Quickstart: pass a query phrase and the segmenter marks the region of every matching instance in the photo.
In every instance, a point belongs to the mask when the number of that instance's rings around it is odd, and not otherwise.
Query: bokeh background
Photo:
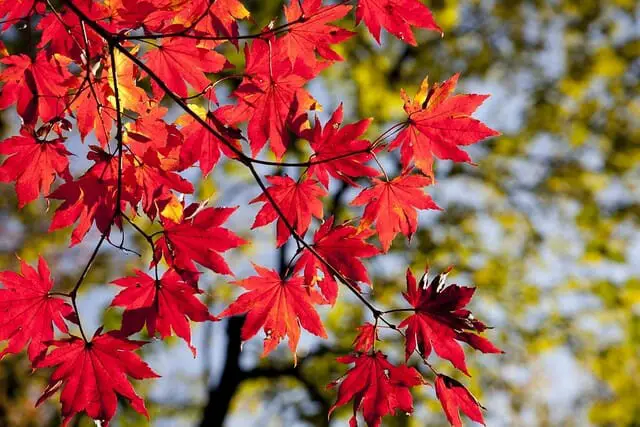
[[[346,61],[329,69],[309,88],[324,106],[323,120],[343,100],[348,120],[376,117],[368,136],[373,138],[403,116],[399,88],[414,92],[425,75],[437,82],[461,71],[460,91],[492,94],[477,116],[504,135],[469,148],[478,167],[436,162],[437,184],[429,191],[445,212],[421,214],[421,229],[409,244],[399,237],[389,254],[368,263],[375,285],[370,294],[381,306],[398,306],[407,264],[420,271],[427,261],[435,271],[455,264],[450,280],[479,287],[472,305],[475,315],[495,327],[488,334],[506,353],[500,356],[470,354],[472,378],[464,380],[485,406],[488,426],[640,426],[640,4],[633,0],[432,0],[428,2],[446,37],[418,30],[419,47],[413,48],[387,36],[379,47],[362,27],[357,37],[339,48]],[[327,421],[326,412],[336,395],[324,386],[345,371],[333,360],[348,351],[358,325],[370,319],[361,306],[344,293],[335,307],[321,311],[331,335],[326,343],[303,338],[297,368],[284,345],[267,359],[260,359],[261,339],[251,340],[239,352],[241,318],[195,327],[196,360],[182,341],[154,342],[145,348],[144,357],[164,378],[139,384],[139,390],[146,396],[153,426],[302,426],[345,425],[350,409],[346,406]],[[40,199],[18,212],[12,185],[0,185],[0,269],[16,269],[16,255],[33,262],[40,252],[48,259],[60,288],[70,287],[96,241],[89,236],[80,246],[68,249],[69,230],[47,234],[53,208]],[[228,257],[238,278],[251,274],[250,260],[276,267],[286,263],[291,248],[275,252],[272,226],[253,233],[247,227],[257,209],[246,204],[259,191],[244,172],[227,161],[205,180],[195,171],[189,177],[198,183],[198,198],[210,198],[216,205],[242,205],[232,220],[233,228],[254,243]],[[58,426],[57,402],[32,407],[47,378],[31,371],[25,356],[0,361],[0,426]],[[107,283],[149,260],[144,243],[127,234],[127,243],[143,253],[145,260],[110,248],[102,252],[82,289],[80,311],[92,329],[103,323],[117,329],[120,313],[105,309],[116,290]],[[384,419],[384,426],[446,426],[430,386],[417,391],[415,415]],[[225,277],[205,275],[201,281],[213,313],[219,313],[238,293]],[[33,51],[37,36],[31,22],[1,34],[11,53]],[[280,15],[281,1],[245,1],[255,23],[244,26],[248,32]],[[337,184],[325,208],[343,220],[353,214],[347,203],[355,193]],[[122,405],[114,426],[144,426],[150,423]],[[86,147],[71,137],[71,151],[77,154],[75,173],[83,172]],[[13,111],[1,115],[4,137],[20,125]],[[398,172],[396,153],[384,161],[390,173]],[[389,335],[388,350],[395,357],[401,344]],[[93,426],[89,419],[77,417],[74,426]],[[343,26],[353,27],[352,16]],[[233,89],[224,86],[221,97]],[[240,56],[230,51],[237,64]]]

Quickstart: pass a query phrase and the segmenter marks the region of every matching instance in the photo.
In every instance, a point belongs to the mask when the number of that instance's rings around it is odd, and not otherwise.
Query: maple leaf
[[[380,252],[378,248],[366,242],[367,238],[374,234],[371,230],[360,230],[353,226],[344,224],[333,227],[335,218],[331,217],[320,226],[314,236],[313,247],[318,254],[348,280],[352,286],[358,287],[358,283],[371,284],[365,267],[360,258],[372,257]],[[320,288],[325,299],[331,304],[335,303],[338,293],[338,286],[333,273],[317,256],[305,248],[295,266],[296,273],[304,268],[305,283],[309,286],[317,284]],[[322,272],[322,278],[318,276],[318,271]]]
[[[21,270],[20,274],[9,271],[0,272],[0,282],[3,286],[0,290],[0,340],[8,340],[8,345],[0,354],[0,359],[7,354],[19,352],[28,345],[27,352],[29,359],[33,362],[46,351],[48,342],[54,338],[53,324],[62,332],[68,333],[68,329],[64,319],[76,321],[72,307],[66,301],[61,298],[49,295],[54,284],[46,261],[40,256],[37,271],[24,261],[20,260]]]
[[[117,33],[119,29],[129,31],[136,28],[142,27],[146,32],[150,31],[155,32],[163,32],[166,28],[167,21],[170,21],[175,14],[175,8],[179,6],[179,1],[137,0],[110,0],[107,4],[111,10],[110,17],[115,27]]]
[[[23,54],[10,56],[0,59],[0,63],[7,66],[0,74],[0,82],[4,82],[0,95],[0,111],[15,104],[18,113],[27,124],[34,124],[40,117],[44,122],[48,122],[64,113],[66,94],[70,85],[69,80],[74,78],[66,69],[64,63],[69,61],[60,55],[55,55],[49,60],[44,51],[39,51],[34,60]]]
[[[148,152],[157,153],[161,161],[163,168],[167,170],[181,170],[179,163],[180,153],[180,149],[183,144],[183,136],[175,124],[168,124],[163,118],[169,109],[161,106],[156,101],[151,101],[146,105],[144,113],[139,115],[135,121],[126,124],[126,133],[124,142],[138,158],[143,158]]]
[[[87,48],[89,58],[95,58],[102,54],[107,42],[88,26],[83,26],[78,16],[74,13],[67,10],[60,13],[46,13],[39,21],[36,27],[41,33],[40,40],[36,46],[40,49],[46,49],[73,59],[79,63],[83,63]],[[92,1],[75,1],[76,6],[80,7],[86,16],[95,21],[101,21],[105,24],[108,13],[102,4]],[[84,45],[85,35],[87,43]],[[83,40],[82,44],[77,42]]]
[[[83,93],[79,94],[76,101],[71,105],[76,114],[77,124],[78,131],[83,142],[88,134],[93,131],[102,148],[106,147],[109,139],[115,118],[115,112],[104,107],[110,105],[110,97],[113,97],[113,93],[105,78],[101,82],[96,81],[92,82],[93,90],[89,87],[85,88]]]
[[[375,341],[379,340],[376,326],[368,322],[365,323],[365,324],[357,328],[359,332],[353,343],[353,347],[355,351],[365,353],[369,352],[374,349]]]
[[[422,357],[426,359],[430,355],[432,348],[441,357],[451,362],[456,368],[469,375],[466,365],[463,349],[456,340],[465,341],[473,347],[487,353],[503,353],[486,339],[471,332],[482,332],[487,328],[483,323],[473,318],[470,311],[463,309],[472,298],[475,288],[464,287],[453,284],[445,287],[445,280],[450,269],[438,275],[427,285],[427,270],[418,284],[409,268],[406,275],[407,281],[407,292],[402,294],[407,302],[415,309],[415,313],[402,321],[397,327],[406,329],[406,343],[405,356],[407,360],[418,347]]]
[[[150,100],[143,88],[137,86],[137,79],[139,75],[139,71],[136,65],[124,54],[117,50],[114,54],[117,85],[121,108],[131,110],[145,116],[149,115],[151,111],[149,111]],[[111,67],[111,61],[108,62],[106,73],[109,86],[111,90],[108,99],[114,110],[116,106],[115,93],[115,84]],[[130,51],[131,55],[136,55],[139,50],[139,45],[135,45]]]
[[[162,217],[162,223],[164,227],[162,235],[156,242],[156,261],[163,255],[168,264],[177,269],[179,273],[185,272],[197,275],[198,271],[193,262],[195,262],[220,274],[233,274],[223,257],[219,253],[238,247],[247,242],[229,230],[221,226],[237,208],[211,208],[201,209],[200,205],[194,203],[185,208],[176,221]]]
[[[388,251],[395,236],[399,232],[410,238],[417,229],[417,209],[441,210],[422,188],[433,182],[427,177],[404,173],[390,181],[385,181],[373,178],[374,185],[361,191],[351,204],[357,206],[366,205],[362,219],[361,228],[366,228],[368,224],[375,223],[377,232],[384,251]]]
[[[238,100],[238,104],[224,114],[225,123],[235,124],[248,120],[248,134],[253,156],[257,155],[268,140],[272,150],[278,159],[282,158],[290,141],[289,130],[299,133],[306,118],[304,114],[307,110],[318,109],[317,103],[303,87],[305,83],[315,77],[329,63],[319,63],[312,67],[299,58],[292,64],[288,58],[272,54],[279,49],[279,39],[265,41],[257,39],[250,44],[245,45],[245,53],[246,61],[245,76],[238,88],[232,93]]]
[[[212,50],[198,45],[196,39],[186,38],[169,38],[156,48],[148,51],[143,57],[149,67],[153,70],[155,74],[163,80],[172,92],[183,98],[188,96],[187,88],[185,81],[191,85],[199,94],[211,83],[204,73],[212,73],[217,72],[230,65],[224,56]],[[157,89],[153,92],[157,94],[162,92]]]
[[[380,43],[380,38],[381,28],[384,28],[399,39],[413,46],[417,45],[412,29],[412,26],[426,29],[443,33],[434,20],[430,10],[419,0],[358,0],[356,11],[356,24],[358,24],[363,20],[368,29],[378,43]]]
[[[403,167],[407,167],[413,159],[416,166],[424,173],[433,179],[433,157],[461,162],[471,163],[471,157],[457,146],[474,144],[486,138],[500,134],[489,128],[478,120],[471,118],[471,114],[490,96],[471,94],[451,96],[457,83],[460,74],[456,74],[448,80],[429,88],[427,79],[424,80],[419,91],[412,101],[403,90],[402,95],[405,102],[404,108],[408,116],[408,124],[389,145],[390,151],[401,145],[401,159]]]
[[[108,233],[113,222],[117,200],[118,157],[105,152],[98,147],[92,146],[87,158],[96,162],[86,173],[76,180],[67,182],[61,185],[46,198],[64,200],[54,214],[49,230],[51,231],[70,226],[77,221],[78,225],[73,231],[71,237],[71,247],[82,241],[94,222],[101,233]],[[127,202],[132,205],[136,205],[136,199],[127,186],[123,185],[121,197],[121,208],[123,212]],[[116,218],[116,224],[119,224],[119,218]]]
[[[95,220],[101,232],[108,232],[115,209],[115,184],[103,182],[92,174],[86,174],[77,180],[64,183],[48,196],[49,199],[58,199],[64,202],[57,208],[49,228],[49,232],[78,223],[72,233],[70,247],[82,242]]]
[[[193,193],[194,189],[193,185],[178,174],[169,170],[164,169],[157,151],[152,150],[148,150],[145,154],[143,158],[138,161],[131,156],[127,156],[129,166],[125,171],[123,175],[129,184],[135,183],[137,187],[135,192],[137,195],[136,199],[142,200],[142,205],[143,209],[150,217],[154,216],[157,201],[169,198],[171,194],[171,190],[175,190],[184,194],[188,194]],[[135,177],[128,177],[132,173]]]
[[[75,414],[85,412],[89,417],[102,422],[101,426],[107,426],[115,413],[117,405],[117,394],[128,400],[134,410],[148,417],[144,402],[135,392],[127,377],[138,379],[153,378],[159,377],[134,351],[142,346],[146,342],[129,340],[119,337],[112,333],[101,334],[100,329],[88,343],[77,336],[51,342],[54,349],[35,365],[39,368],[56,367],[49,384],[36,404],[38,405],[61,389],[61,395],[63,426],[67,426]]]
[[[239,34],[237,20],[247,19],[251,16],[249,12],[239,0],[217,0],[213,3],[209,0],[183,0],[177,7],[174,22],[181,25],[185,28],[191,28],[200,33],[208,35],[217,34],[224,37],[229,37],[233,44],[237,45],[237,38]]]
[[[126,277],[115,280],[111,283],[125,288],[114,299],[111,305],[125,307],[121,329],[126,336],[139,331],[146,325],[149,333],[152,337],[158,332],[162,339],[171,336],[171,330],[188,344],[195,357],[196,349],[191,344],[191,335],[189,320],[200,322],[216,319],[209,312],[206,306],[195,295],[203,292],[189,284],[184,282],[176,272],[170,269],[158,281],[140,270],[135,270],[135,277]]]
[[[464,386],[454,379],[444,375],[438,375],[435,382],[436,395],[442,406],[448,420],[453,427],[462,427],[459,411],[460,410],[472,420],[478,423],[485,425],[484,419],[481,410],[484,409],[477,400]]]
[[[16,182],[15,186],[19,207],[23,207],[28,203],[34,200],[41,194],[47,194],[57,175],[68,181],[72,179],[69,169],[69,162],[67,156],[72,154],[65,149],[63,137],[50,140],[40,140],[35,137],[32,129],[22,128],[19,136],[14,136],[0,142],[0,154],[10,155],[0,166],[0,182]]]
[[[176,120],[182,127],[180,131],[184,136],[184,142],[182,146],[180,159],[183,167],[188,167],[198,162],[203,175],[208,175],[219,160],[221,152],[231,158],[236,158],[235,154],[228,146],[215,135],[189,115],[185,114]],[[238,139],[241,137],[241,133],[237,130],[225,126],[220,117],[228,106],[222,107],[213,112],[205,110],[197,105],[190,105],[190,108],[194,111],[214,129],[226,138],[227,143],[233,144],[236,148],[241,149]]]
[[[301,181],[296,181],[287,176],[266,176],[271,186],[267,190],[282,212],[287,221],[295,230],[299,236],[304,236],[310,224],[312,216],[321,219],[323,215],[323,206],[320,198],[326,195],[327,191],[318,185],[317,180],[306,178]],[[276,210],[264,193],[253,199],[250,203],[261,202],[265,203],[256,216],[252,229],[269,224],[277,219],[277,247],[282,246],[291,234],[284,221],[278,214]]]
[[[332,22],[341,19],[351,10],[351,6],[342,4],[336,5],[322,6],[322,0],[305,0],[301,2],[293,1],[284,7],[285,16],[289,24],[288,31],[281,39],[284,52],[293,64],[299,57],[312,66],[316,63],[316,51],[321,58],[333,61],[340,61],[344,59],[332,49],[330,45],[340,43],[352,37],[356,33],[328,24]]]
[[[415,368],[404,365],[396,366],[390,363],[382,352],[378,351],[371,354],[356,354],[339,357],[338,361],[346,364],[355,363],[354,367],[347,372],[344,377],[331,383],[328,387],[332,388],[339,383],[337,402],[330,408],[329,415],[337,408],[353,400],[353,415],[350,421],[350,426],[357,427],[356,411],[361,410],[368,427],[379,427],[383,416],[394,414],[397,410],[407,413],[413,413],[413,403],[410,388],[424,383],[422,376]]]
[[[247,19],[251,16],[249,12],[239,0],[217,0],[210,7],[208,16],[210,25],[215,32],[231,38],[239,36],[237,20]],[[196,26],[197,30],[203,30],[200,26]],[[204,31],[210,33],[205,26]],[[206,25],[203,21],[202,26]]]
[[[264,350],[262,356],[266,356],[277,346],[284,337],[288,337],[288,345],[295,358],[296,349],[300,336],[300,326],[315,335],[327,339],[327,334],[317,313],[312,304],[320,299],[314,293],[305,287],[301,277],[295,277],[284,281],[276,271],[253,265],[258,275],[234,283],[250,291],[243,294],[218,316],[225,317],[242,314],[247,314],[241,333],[242,340],[247,340],[256,335],[260,327],[265,331]]]
[[[370,141],[358,139],[366,130],[371,123],[371,119],[367,119],[341,127],[343,116],[343,107],[341,103],[323,129],[317,117],[313,128],[302,132],[302,136],[308,140],[314,153],[310,160],[315,163],[309,167],[308,174],[314,176],[327,188],[329,187],[329,175],[353,185],[358,186],[353,180],[360,177],[374,177],[379,175],[378,170],[364,164],[374,158],[369,151],[371,145]]]

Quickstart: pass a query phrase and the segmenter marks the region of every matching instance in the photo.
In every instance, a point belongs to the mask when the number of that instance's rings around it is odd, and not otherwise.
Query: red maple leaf
[[[356,206],[366,205],[360,228],[364,228],[375,222],[378,235],[384,251],[388,251],[395,236],[399,232],[410,238],[417,229],[417,209],[427,209],[436,210],[440,209],[431,198],[422,188],[433,182],[427,177],[404,173],[390,181],[385,181],[374,178],[372,187],[365,189],[350,203]]]
[[[365,353],[372,351],[374,347],[375,342],[379,340],[376,326],[368,322],[357,328],[359,332],[354,341],[353,346],[354,350],[358,352]]]
[[[141,27],[147,32],[163,32],[169,27],[168,31],[172,31],[169,23],[175,15],[175,11],[179,6],[179,2],[175,1],[141,0],[113,0],[106,3],[111,11],[110,19],[115,27],[115,33],[119,30],[129,31]]]
[[[189,320],[200,322],[216,319],[209,312],[206,306],[195,296],[203,291],[183,281],[175,271],[171,269],[164,273],[161,279],[157,281],[153,278],[140,270],[135,270],[135,277],[125,277],[111,282],[125,288],[114,299],[111,305],[125,307],[122,324],[122,331],[127,335],[140,331],[146,324],[149,335],[154,336],[157,331],[163,339],[172,335],[172,330],[187,343],[195,356],[195,348],[191,344],[191,335]]]
[[[83,26],[77,15],[69,10],[65,10],[60,13],[46,13],[39,21],[36,27],[41,33],[40,40],[36,46],[40,49],[46,49],[73,59],[79,63],[83,63],[86,53],[84,49],[88,48],[88,54],[90,58],[95,58],[102,54],[107,42],[88,26]],[[90,1],[78,1],[74,3],[91,19],[101,22],[103,26],[109,27],[107,20],[107,11],[101,3]],[[84,43],[85,35],[87,43]]]
[[[187,38],[169,38],[156,48],[148,51],[143,57],[148,65],[154,72],[177,95],[184,98],[188,96],[186,82],[197,92],[202,92],[211,82],[204,74],[217,72],[230,65],[224,56],[208,48],[199,46],[195,39]],[[155,95],[162,94],[161,90],[154,90]],[[214,91],[208,92],[215,95]],[[154,88],[155,83],[151,83]]]
[[[456,74],[448,80],[429,88],[427,78],[423,81],[421,88],[412,101],[403,90],[402,94],[405,104],[404,108],[408,116],[408,124],[388,146],[392,150],[401,145],[401,160],[404,167],[408,166],[412,160],[423,173],[433,178],[433,157],[461,162],[471,162],[469,155],[457,146],[474,144],[486,138],[500,134],[470,116],[490,95],[481,95],[471,94],[450,96],[456,86],[460,74]]]
[[[54,336],[53,324],[62,332],[68,333],[68,329],[64,319],[76,321],[72,307],[62,298],[51,296],[50,292],[53,286],[53,281],[46,261],[40,256],[37,271],[21,259],[21,274],[9,271],[0,272],[0,283],[4,284],[0,291],[0,340],[8,340],[8,345],[0,354],[0,359],[5,355],[11,353],[18,353],[28,345],[28,357],[32,362],[47,350],[47,342],[52,340]]]
[[[127,155],[128,165],[123,175],[123,180],[126,180],[128,185],[133,185],[137,191],[131,191],[136,195],[136,199],[142,201],[143,210],[148,213],[151,218],[156,211],[156,201],[169,198],[172,190],[185,194],[189,194],[193,193],[194,189],[193,185],[188,181],[175,172],[164,169],[159,156],[159,152],[154,150],[148,150],[142,159],[137,159]]]
[[[287,32],[281,39],[282,47],[286,55],[293,64],[299,58],[313,66],[316,62],[315,52],[322,58],[333,61],[342,61],[342,57],[331,49],[331,45],[343,42],[353,36],[354,32],[328,24],[344,17],[350,11],[351,6],[343,4],[323,6],[321,0],[305,0],[301,2],[293,1],[284,7],[285,18],[290,25]]]
[[[151,99],[143,88],[138,86],[138,82],[140,77],[140,71],[137,65],[124,54],[118,50],[114,54],[115,60],[116,78],[114,81],[111,60],[103,62],[105,68],[104,73],[109,86],[110,95],[108,97],[109,104],[106,106],[108,111],[115,117],[115,83],[117,82],[121,108],[131,110],[137,112],[138,116],[136,123],[150,116],[153,120],[158,119],[159,111],[166,111],[166,108],[157,108],[157,104],[160,100]],[[132,55],[137,55],[140,45],[136,45],[128,51]]]
[[[100,146],[104,148],[108,143],[115,118],[115,112],[106,107],[111,106],[108,98],[113,96],[113,92],[105,78],[101,81],[94,81],[90,84],[93,86],[93,91],[88,83],[71,107],[76,112],[77,126],[82,142],[90,132],[94,131]]]
[[[180,130],[184,137],[184,142],[181,149],[181,161],[182,167],[188,167],[198,162],[203,175],[208,175],[219,160],[221,152],[231,158],[236,157],[235,153],[229,148],[227,144],[233,144],[236,148],[241,149],[238,139],[240,139],[241,134],[238,130],[228,127],[222,122],[220,118],[224,111],[228,110],[229,106],[225,106],[218,109],[213,112],[203,110],[197,106],[190,106],[192,110],[201,113],[206,122],[221,135],[226,137],[226,143],[222,141],[215,135],[189,115],[184,115],[176,121],[183,127]]]
[[[268,176],[267,179],[271,185],[267,190],[282,212],[287,221],[295,230],[299,236],[303,236],[309,227],[312,216],[321,219],[323,215],[323,207],[321,198],[328,194],[326,190],[319,186],[317,180],[306,178],[301,181],[296,181],[287,176]],[[261,202],[265,203],[256,216],[252,229],[269,224],[277,219],[277,247],[282,246],[291,234],[284,221],[278,214],[276,210],[264,193],[253,199],[250,203]]]
[[[162,217],[162,223],[164,227],[163,234],[156,242],[156,253],[155,258],[157,262],[162,254],[169,265],[174,267],[180,273],[195,275],[199,274],[194,262],[206,267],[219,274],[233,274],[226,262],[220,253],[244,244],[245,240],[221,226],[238,207],[210,208],[202,209],[199,204],[194,203],[187,207],[176,221]]]
[[[145,109],[139,112],[140,114],[134,122],[127,123],[127,132],[124,138],[124,142],[138,158],[142,158],[150,151],[158,154],[158,157],[162,160],[163,168],[170,170],[181,170],[179,163],[181,145],[183,145],[183,136],[176,125],[167,123],[163,118],[168,109],[159,105],[154,101],[148,102],[144,102]]]
[[[327,338],[326,332],[318,315],[312,304],[322,299],[304,286],[302,277],[295,277],[284,281],[276,271],[253,265],[258,275],[234,283],[248,290],[218,316],[225,317],[242,314],[247,314],[241,333],[242,340],[247,340],[256,335],[260,328],[264,329],[265,335],[263,357],[274,349],[284,337],[288,337],[288,345],[295,358],[297,345],[301,334],[300,326],[315,335],[323,338]]]
[[[415,368],[404,365],[396,366],[390,363],[382,352],[378,351],[371,354],[356,354],[344,356],[336,359],[340,362],[346,364],[355,363],[354,367],[347,372],[344,377],[331,383],[329,387],[339,384],[337,400],[330,410],[329,415],[337,408],[353,400],[353,415],[350,421],[350,426],[357,427],[356,411],[361,410],[368,427],[379,427],[383,416],[394,414],[397,410],[407,413],[413,412],[413,403],[410,388],[424,383],[422,376]]]
[[[313,247],[317,253],[355,286],[359,283],[370,284],[370,280],[361,259],[371,257],[379,253],[378,248],[365,241],[374,233],[370,230],[360,230],[353,226],[344,224],[333,227],[335,218],[331,217],[320,226],[314,237]],[[331,304],[335,303],[338,293],[338,287],[333,272],[315,255],[305,248],[296,264],[295,269],[296,273],[304,268],[305,283],[308,287],[317,284],[320,288],[325,299]],[[318,271],[322,273],[322,277],[319,277]]]
[[[246,19],[250,16],[249,12],[239,0],[216,0],[212,6],[210,2],[208,2],[210,6],[208,15],[209,21],[205,20],[201,23],[202,27],[199,25],[195,28],[209,34],[213,32],[233,38],[238,36],[238,25],[237,20]],[[210,27],[213,31],[209,31]]]
[[[71,247],[82,241],[94,222],[100,232],[108,234],[110,227],[113,223],[117,199],[118,157],[105,152],[98,147],[92,146],[87,158],[96,162],[86,173],[76,180],[67,182],[61,185],[47,197],[64,201],[56,210],[48,231],[52,231],[72,225],[77,221],[78,223],[71,236]],[[136,202],[135,196],[123,185],[121,197],[121,208],[123,212],[127,202],[133,206]],[[120,223],[117,217],[116,224]]]
[[[380,38],[381,28],[384,28],[399,39],[414,46],[418,45],[417,44],[411,28],[416,27],[423,28],[442,33],[442,31],[435,22],[430,10],[419,0],[358,0],[356,11],[356,23],[358,24],[363,20],[376,41],[380,44]]]
[[[34,200],[41,194],[48,194],[57,174],[68,181],[72,179],[69,169],[69,162],[67,156],[72,154],[65,149],[63,137],[50,140],[40,140],[35,137],[32,130],[24,128],[20,130],[21,136],[14,136],[0,142],[0,154],[10,155],[0,166],[0,182],[16,182],[15,188],[20,208]]]
[[[329,63],[319,63],[312,68],[299,58],[292,64],[288,58],[272,53],[278,51],[280,39],[265,41],[257,39],[250,44],[245,45],[246,66],[245,77],[240,85],[232,94],[238,99],[238,104],[225,112],[224,119],[228,124],[235,124],[248,120],[248,134],[253,156],[257,155],[268,140],[272,150],[278,159],[282,158],[290,141],[289,131],[299,132],[306,119],[305,111],[317,108],[317,103],[303,87],[306,82],[314,78]]]
[[[418,286],[412,273],[409,268],[406,273],[407,283],[407,292],[402,294],[408,303],[415,309],[415,313],[402,321],[398,327],[406,329],[406,345],[405,356],[407,360],[418,347],[422,357],[426,359],[430,355],[432,348],[441,357],[451,362],[456,368],[469,375],[466,365],[464,352],[461,346],[457,341],[465,341],[473,347],[486,353],[502,353],[486,339],[474,333],[483,331],[487,328],[483,323],[473,318],[470,311],[464,308],[470,301],[476,288],[458,286],[454,284],[445,287],[445,280],[450,269],[437,276],[427,285],[427,272],[423,275]]]
[[[472,420],[483,425],[485,424],[481,409],[484,409],[477,400],[464,386],[454,379],[444,375],[438,375],[435,384],[435,388],[437,397],[441,403],[446,416],[452,427],[462,427],[459,410],[465,414]]]
[[[323,128],[317,116],[314,128],[302,132],[302,136],[308,140],[314,153],[310,160],[315,163],[309,167],[308,174],[314,176],[327,188],[329,187],[329,175],[355,186],[354,179],[362,177],[374,177],[379,175],[378,170],[364,164],[374,158],[369,151],[371,144],[368,140],[359,139],[371,123],[371,119],[367,119],[341,127],[343,116],[343,107],[341,103]]]
[[[101,334],[100,329],[89,343],[78,337],[73,337],[52,342],[53,350],[37,363],[36,368],[56,367],[49,384],[38,401],[37,406],[61,389],[61,395],[63,426],[67,426],[75,414],[85,412],[93,419],[102,421],[102,426],[107,426],[117,410],[117,394],[129,401],[133,409],[142,414],[148,416],[143,400],[138,396],[126,376],[137,379],[154,378],[159,377],[134,351],[146,343],[139,341],[134,341],[121,338],[112,333]]]
[[[185,26],[183,28],[193,28],[196,32],[208,35],[218,34],[218,35],[231,38],[231,42],[237,45],[238,27],[237,20],[246,19],[250,16],[249,12],[239,0],[217,0],[213,3],[209,0],[183,0],[181,3],[175,2],[176,6],[176,20]],[[199,19],[199,21],[194,26],[194,22]]]
[[[69,80],[75,78],[65,69],[69,59],[56,55],[48,60],[46,53],[41,49],[33,61],[29,56],[23,54],[10,56],[0,59],[0,63],[7,66],[0,74],[0,82],[4,82],[0,95],[0,111],[15,104],[18,113],[27,124],[35,124],[39,117],[46,123],[57,117],[62,116],[66,107],[65,100],[68,89],[72,85]]]
[[[103,182],[92,173],[88,173],[74,181],[64,183],[48,196],[49,199],[58,199],[64,201],[56,210],[49,228],[49,232],[70,226],[77,222],[77,227],[72,231],[70,246],[74,246],[82,241],[95,221],[100,232],[108,233],[114,215],[116,200],[115,182]]]

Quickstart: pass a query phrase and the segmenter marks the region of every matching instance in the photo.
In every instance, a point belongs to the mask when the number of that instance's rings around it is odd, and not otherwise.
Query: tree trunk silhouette
[[[243,380],[243,373],[240,368],[239,361],[241,346],[241,341],[240,332],[244,321],[244,317],[233,317],[227,320],[227,326],[226,330],[228,339],[226,357],[223,373],[217,386],[209,390],[208,402],[204,409],[200,425],[202,427],[217,427],[222,426],[227,416],[231,401],[238,387]]]

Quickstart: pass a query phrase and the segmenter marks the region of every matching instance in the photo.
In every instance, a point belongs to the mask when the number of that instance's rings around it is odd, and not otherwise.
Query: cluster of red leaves
[[[413,312],[397,326],[405,338],[405,356],[407,362],[415,350],[436,376],[435,385],[437,397],[441,402],[447,418],[453,426],[461,426],[459,410],[476,422],[484,423],[480,404],[462,384],[447,376],[436,372],[427,361],[433,347],[438,356],[448,360],[458,369],[468,375],[463,349],[457,341],[462,341],[485,353],[499,353],[503,352],[477,333],[487,329],[486,325],[474,318],[470,311],[465,309],[476,288],[462,287],[454,284],[446,286],[446,277],[450,269],[435,276],[431,283],[427,282],[428,269],[418,284],[409,268],[406,275],[407,291],[403,295],[412,308],[400,311]],[[355,367],[348,371],[344,378],[334,382],[331,387],[339,384],[338,399],[331,410],[353,400],[353,415],[350,425],[357,425],[356,412],[361,409],[368,426],[379,426],[383,416],[400,411],[406,413],[412,413],[412,399],[408,389],[426,382],[418,370],[403,364],[396,366],[390,363],[383,354],[374,348],[378,339],[377,324],[367,323],[359,328],[359,333],[353,343],[355,354],[338,360],[344,363],[355,363]]]
[[[238,0],[109,0],[62,0],[58,9],[40,0],[0,2],[1,31],[32,17],[41,36],[34,56],[11,54],[0,44],[0,111],[13,106],[23,122],[19,134],[0,141],[0,182],[14,182],[20,208],[44,195],[48,200],[59,200],[49,230],[72,227],[71,246],[84,242],[94,225],[101,236],[78,282],[68,291],[56,291],[46,262],[40,257],[37,271],[21,260],[21,273],[0,272],[0,340],[8,342],[0,356],[26,350],[34,369],[56,368],[38,404],[60,390],[64,425],[82,411],[106,426],[115,414],[118,395],[146,416],[146,407],[129,382],[158,376],[134,352],[146,343],[130,337],[146,329],[148,336],[180,336],[193,351],[190,322],[217,321],[200,298],[199,279],[202,267],[223,276],[233,273],[222,254],[247,242],[223,225],[238,207],[206,207],[206,203],[185,203],[195,189],[181,174],[197,166],[205,176],[225,157],[247,167],[261,192],[250,203],[263,203],[251,228],[275,224],[277,248],[292,238],[299,248],[285,273],[255,265],[256,275],[233,283],[247,290],[219,316],[247,315],[241,338],[247,340],[264,330],[264,356],[286,338],[294,359],[302,328],[319,337],[328,338],[315,306],[335,304],[341,282],[370,309],[375,321],[359,328],[353,354],[337,359],[353,366],[339,383],[337,401],[332,410],[353,400],[354,414],[361,410],[368,425],[378,426],[384,416],[413,410],[410,388],[428,383],[419,370],[406,364],[416,351],[427,365],[431,350],[468,375],[461,341],[487,354],[500,351],[479,334],[487,328],[466,309],[474,289],[444,284],[445,273],[427,285],[425,275],[419,284],[408,270],[406,298],[412,314],[393,327],[406,336],[405,363],[394,365],[376,346],[379,324],[399,310],[379,311],[361,294],[361,285],[373,286],[363,260],[389,251],[398,232],[410,238],[418,228],[418,211],[440,209],[424,190],[433,183],[433,157],[468,163],[471,158],[459,148],[498,134],[470,116],[487,97],[483,95],[453,95],[458,76],[431,87],[425,82],[413,100],[402,91],[407,119],[393,128],[400,131],[388,145],[382,136],[372,141],[363,137],[373,119],[344,124],[341,104],[326,124],[309,119],[309,112],[321,109],[305,85],[342,57],[333,48],[356,34],[337,25],[353,8],[345,2],[324,5],[321,0],[292,1],[284,7],[282,25],[270,24],[255,34],[240,35],[237,21],[249,18],[249,13]],[[122,289],[110,304],[123,310],[120,330],[96,331],[90,340],[84,332],[76,303],[79,290],[94,258],[115,227],[123,233],[129,227],[145,239],[153,254],[148,270],[112,281]],[[408,44],[415,45],[414,27],[442,32],[421,0],[357,0],[354,21],[362,21],[379,43],[382,28]],[[459,382],[436,372],[435,391],[451,424],[460,425],[459,410],[482,423],[479,403]],[[339,224],[322,209],[333,179],[360,190],[350,205],[365,206],[361,218]],[[83,142],[92,132],[98,144],[88,147],[88,170],[77,176],[71,175],[68,138],[75,129]],[[389,179],[376,155],[400,146],[402,173]],[[219,106],[215,86],[230,78],[242,79],[231,95],[235,102]],[[308,142],[307,162],[283,163],[295,138]],[[297,179],[286,175],[260,176],[256,164],[299,169]],[[227,74],[233,66],[223,53],[240,48],[243,42],[244,68],[235,74]],[[161,102],[171,100],[185,113],[173,121]],[[157,231],[146,233],[137,220],[144,216]],[[320,222],[310,243],[304,239],[315,219]],[[259,159],[267,143],[276,161]]]

